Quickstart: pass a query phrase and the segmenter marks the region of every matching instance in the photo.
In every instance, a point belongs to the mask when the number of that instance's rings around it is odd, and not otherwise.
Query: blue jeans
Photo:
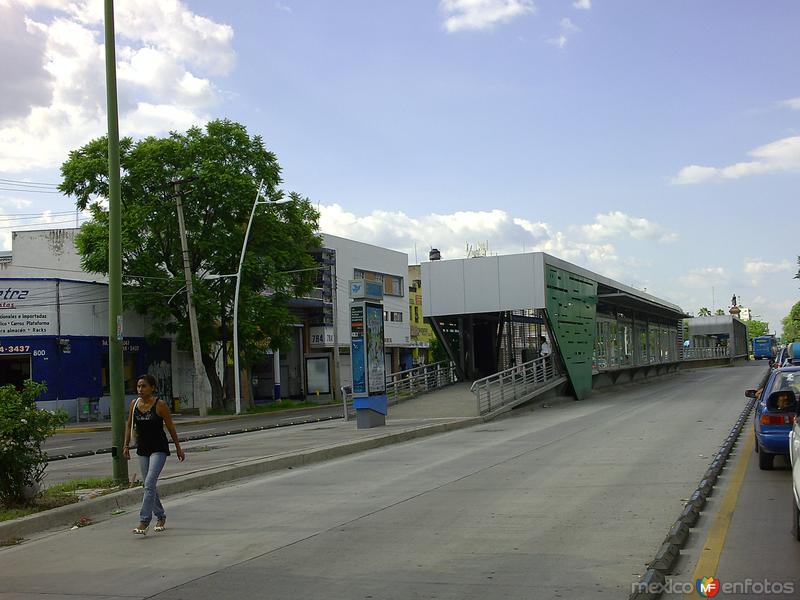
[[[167,454],[162,452],[155,452],[148,456],[138,456],[139,460],[142,478],[144,485],[144,494],[142,504],[140,511],[140,523],[149,524],[154,513],[158,520],[166,519],[166,515],[156,489],[157,480],[166,462]]]

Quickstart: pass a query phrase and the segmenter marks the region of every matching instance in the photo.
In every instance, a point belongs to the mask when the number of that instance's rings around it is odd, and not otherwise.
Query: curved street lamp
[[[241,386],[239,364],[238,308],[242,270],[248,241],[251,228],[257,206],[261,204],[275,205],[286,204],[294,201],[290,198],[274,201],[268,200],[265,194],[265,188],[262,180],[260,180],[245,234],[237,272],[234,276],[236,277],[236,281],[233,312],[234,348],[234,367],[235,395],[236,415],[241,414]]]

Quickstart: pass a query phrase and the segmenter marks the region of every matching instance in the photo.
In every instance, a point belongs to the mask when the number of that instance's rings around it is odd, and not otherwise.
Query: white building
[[[108,365],[108,290],[106,277],[82,271],[74,242],[78,228],[16,232],[12,233],[12,251],[0,253],[0,299],[0,385],[10,383],[16,385],[29,378],[47,383],[48,390],[39,404],[45,408],[64,408],[73,418],[83,411],[89,399],[97,400],[92,409],[99,410],[99,416],[108,416],[110,399]],[[147,372],[156,376],[163,399],[180,398],[183,406],[196,406],[192,388],[193,367],[191,353],[178,351],[174,340],[166,338],[152,344],[144,338],[151,332],[146,318],[134,312],[123,314],[123,357],[125,394],[131,398],[135,396],[136,377]]]
[[[100,398],[101,410],[108,405],[107,374],[108,298],[107,277],[83,272],[74,242],[78,229],[14,232],[11,252],[0,253],[0,282],[13,298],[15,308],[0,312],[0,347],[16,348],[22,351],[0,356],[0,383],[47,379],[50,388],[46,401],[60,402],[78,397]],[[384,288],[386,373],[401,371],[402,353],[411,351],[410,328],[408,317],[408,256],[403,253],[323,233],[323,245],[334,257],[331,272],[334,276],[338,315],[333,315],[328,326],[315,324],[325,308],[324,299],[299,311],[294,347],[280,356],[280,370],[284,396],[305,397],[321,400],[331,397],[336,386],[351,385],[348,281],[355,279],[380,280]],[[191,352],[178,350],[173,340],[166,340],[157,348],[149,348],[144,338],[149,332],[146,318],[127,312],[124,318],[126,386],[135,386],[135,377],[149,370],[168,371],[170,395],[181,400],[181,406],[197,407],[192,390],[193,370]],[[252,394],[255,402],[273,398],[274,368],[271,358],[269,364],[254,366],[246,393]],[[333,323],[340,351],[340,377],[336,376]],[[10,324],[28,321],[46,323],[22,329]],[[204,395],[211,397],[207,382],[203,376]],[[75,361],[88,368],[90,372],[71,366]]]
[[[404,253],[323,233],[323,247],[332,251],[335,257],[332,272],[335,282],[337,313],[332,324],[328,326],[311,326],[310,331],[310,350],[306,355],[306,365],[308,384],[308,394],[314,394],[313,380],[318,377],[324,385],[326,379],[325,366],[320,360],[318,365],[309,364],[309,359],[328,357],[333,362],[334,337],[338,342],[340,374],[338,378],[338,385],[351,386],[349,299],[349,281],[356,279],[378,280],[383,283],[384,294],[385,356],[387,374],[400,371],[402,354],[411,351],[410,325],[408,318],[408,256]],[[335,365],[331,363],[330,372],[331,387],[336,386]]]

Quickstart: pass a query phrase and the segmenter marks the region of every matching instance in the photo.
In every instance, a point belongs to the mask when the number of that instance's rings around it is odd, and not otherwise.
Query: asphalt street
[[[55,532],[0,551],[1,599],[116,598],[204,599],[219,598],[453,598],[625,598],[651,558],[744,405],[743,390],[756,384],[763,372],[763,365],[747,364],[739,367],[693,370],[592,395],[591,399],[516,413],[493,422],[296,469],[286,470],[208,490],[167,498],[168,531],[143,538],[130,534],[136,511],[77,530]],[[264,432],[233,437],[254,445],[273,434]]]

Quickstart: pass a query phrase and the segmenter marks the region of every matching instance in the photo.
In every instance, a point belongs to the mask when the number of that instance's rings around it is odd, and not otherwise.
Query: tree
[[[725,314],[725,313],[723,309],[717,309],[714,314],[714,315],[719,316],[724,316]]]
[[[223,407],[223,390],[215,366],[220,336],[231,323],[235,278],[205,279],[206,274],[236,274],[246,227],[260,180],[269,201],[282,199],[280,167],[274,154],[266,150],[260,136],[249,136],[244,126],[227,120],[209,121],[204,130],[198,127],[162,138],[150,137],[137,142],[125,137],[120,145],[122,208],[122,256],[125,306],[149,317],[153,339],[176,333],[179,349],[190,349],[191,342],[185,298],[183,266],[176,211],[174,181],[181,180],[188,243],[204,367],[211,386],[213,407]],[[316,263],[310,253],[322,244],[318,231],[318,213],[305,198],[291,192],[292,203],[257,207],[243,267],[239,306],[239,338],[243,366],[264,359],[269,348],[283,350],[289,348],[293,323],[286,300],[310,292],[316,277]],[[62,169],[61,192],[75,196],[78,209],[90,209],[91,220],[82,226],[75,242],[85,271],[108,274],[108,212],[101,198],[108,199],[107,139],[98,138],[70,154]]]
[[[796,341],[800,340],[800,302],[796,302],[793,306],[787,316],[782,319],[783,335],[782,337],[783,341],[788,342]]]
[[[711,316],[711,311],[706,307],[702,307],[698,309],[697,317]]]
[[[769,330],[769,326],[768,322],[766,322],[755,320],[751,320],[745,322],[747,328],[748,338],[751,339],[768,334]]]

